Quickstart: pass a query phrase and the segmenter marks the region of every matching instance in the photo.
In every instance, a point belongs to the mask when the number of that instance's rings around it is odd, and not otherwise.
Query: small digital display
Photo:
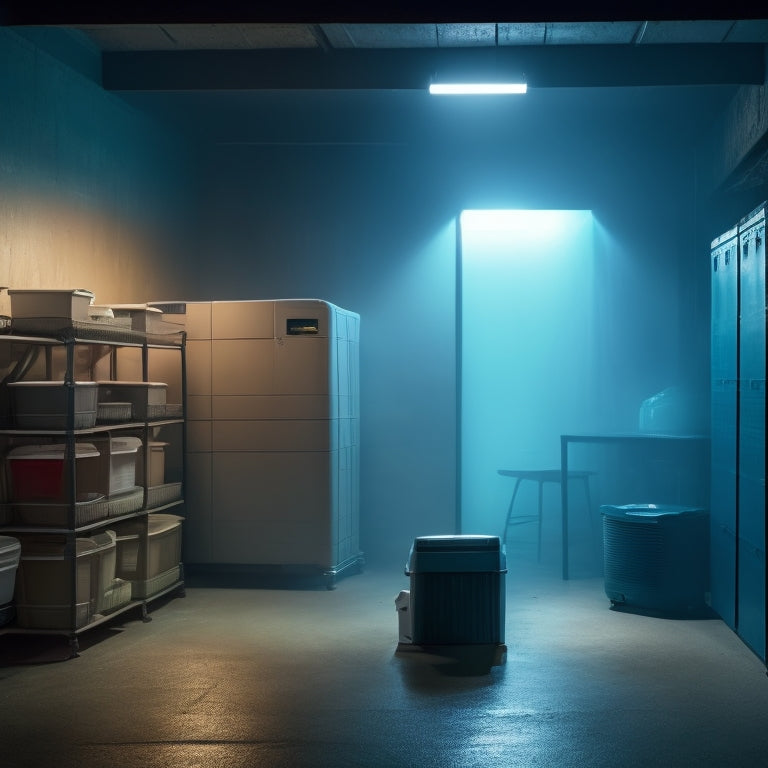
[[[319,323],[317,318],[312,319],[300,318],[289,318],[287,321],[287,335],[310,335],[319,333]]]

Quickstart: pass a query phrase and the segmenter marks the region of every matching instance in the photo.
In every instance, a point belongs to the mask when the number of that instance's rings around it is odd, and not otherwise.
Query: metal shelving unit
[[[78,537],[98,534],[124,524],[133,524],[147,552],[150,515],[166,511],[183,517],[185,479],[186,405],[186,333],[172,325],[168,332],[146,333],[94,323],[73,323],[69,325],[52,327],[42,324],[32,332],[0,334],[0,364],[6,368],[0,388],[0,533],[22,540],[22,561],[26,547],[59,545],[69,581],[69,621],[51,621],[56,626],[23,626],[16,620],[0,628],[0,634],[19,633],[68,636],[73,657],[78,654],[78,635],[129,611],[140,609],[144,620],[149,622],[148,605],[172,592],[184,593],[183,562],[179,561],[178,578],[163,584],[146,596],[134,597],[101,614],[89,609],[86,622],[78,613]],[[173,377],[172,390],[180,403],[169,405],[163,414],[147,413],[145,417],[75,428],[75,382],[100,380],[117,381],[119,377],[142,382],[160,381],[159,376],[168,373]],[[142,460],[135,468],[142,476],[131,494],[118,494],[111,498],[108,487],[104,498],[83,501],[78,499],[76,442],[86,440],[112,448],[112,438],[129,435],[141,438]],[[22,502],[12,498],[8,454],[12,447],[37,443],[63,446],[66,499],[57,503]],[[15,425],[9,381],[24,380],[63,381],[67,400],[66,425],[64,429],[22,429]],[[170,437],[171,461],[164,456],[165,470],[173,482],[150,487],[150,444],[162,437]],[[25,505],[40,513],[46,522],[37,525],[23,519]],[[61,525],[50,524],[51,516],[62,516]],[[96,578],[96,565],[91,564],[91,577]]]

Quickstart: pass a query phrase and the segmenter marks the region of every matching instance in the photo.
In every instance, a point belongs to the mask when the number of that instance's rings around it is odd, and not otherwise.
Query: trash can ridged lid
[[[417,537],[413,542],[405,571],[406,575],[430,572],[499,572],[506,569],[506,555],[499,536],[486,535],[436,535]]]
[[[499,536],[473,534],[475,535],[434,535],[417,537],[414,541],[414,548],[418,551],[434,551],[438,550],[442,552],[449,551],[484,550],[498,551],[501,547]]]
[[[703,516],[708,514],[706,510],[700,507],[692,506],[665,504],[628,504],[624,505],[602,505],[600,509],[603,516],[613,519],[652,523],[664,519],[678,519]]]

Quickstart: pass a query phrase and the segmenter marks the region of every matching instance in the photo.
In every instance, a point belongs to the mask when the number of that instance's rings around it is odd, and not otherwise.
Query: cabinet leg
[[[147,623],[152,620],[152,617],[148,615],[147,606],[147,602],[142,602],[141,606],[142,618],[142,622]]]
[[[69,645],[71,653],[70,658],[75,658],[79,656],[79,640],[77,634],[72,634],[74,635],[69,636]]]

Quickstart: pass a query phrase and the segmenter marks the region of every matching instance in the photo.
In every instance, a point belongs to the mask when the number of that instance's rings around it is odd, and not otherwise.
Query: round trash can
[[[703,609],[706,605],[709,586],[709,513],[701,508],[676,505],[647,504],[601,505],[603,528],[605,593],[613,605],[677,613]]]

